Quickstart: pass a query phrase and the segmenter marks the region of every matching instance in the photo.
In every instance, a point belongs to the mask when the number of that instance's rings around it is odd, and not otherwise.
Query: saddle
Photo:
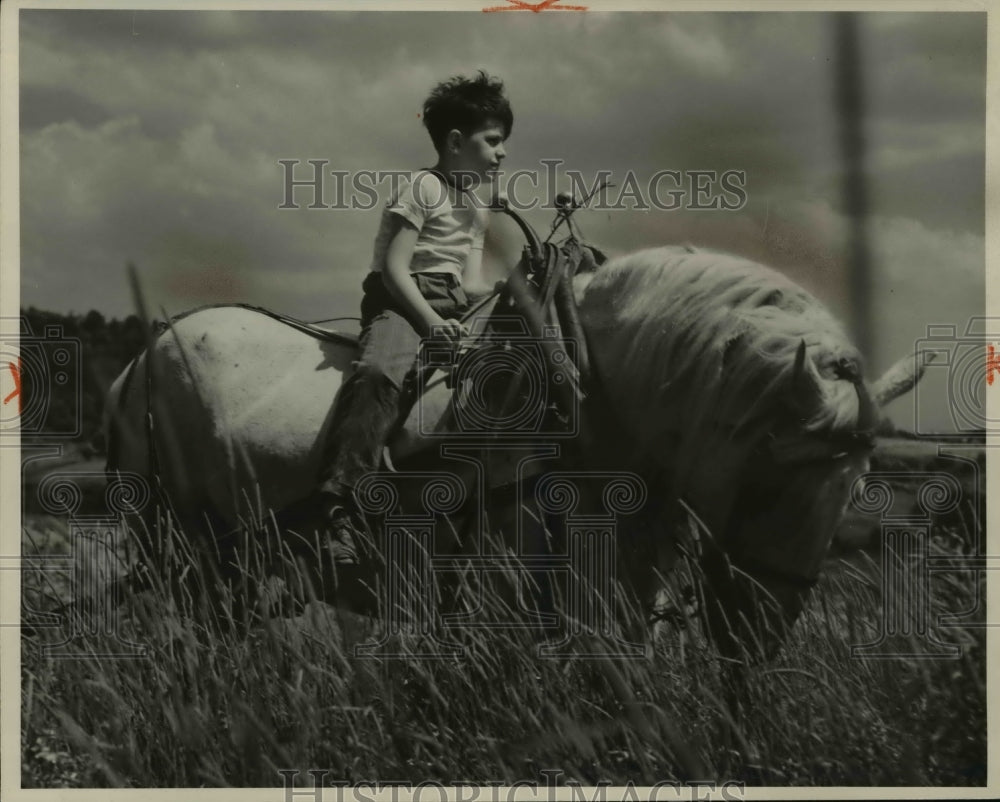
[[[456,351],[452,346],[427,340],[403,386],[400,421],[386,451],[388,465],[392,466],[436,444],[458,441],[488,446],[492,443],[527,444],[568,443],[582,433],[584,404],[593,382],[587,345],[573,295],[572,283],[575,274],[593,270],[607,259],[601,251],[571,238],[561,244],[543,243],[540,248],[526,248],[521,261],[497,293],[476,309],[469,342]],[[506,469],[498,472],[513,480]]]

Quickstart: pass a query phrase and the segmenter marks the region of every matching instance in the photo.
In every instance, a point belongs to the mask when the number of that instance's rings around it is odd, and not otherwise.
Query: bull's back
[[[206,507],[228,522],[247,512],[246,506],[280,507],[310,491],[320,465],[321,451],[334,400],[355,355],[350,343],[321,340],[258,312],[235,307],[201,310],[177,321],[156,340],[149,371],[143,354],[127,386],[120,421],[119,468],[149,475],[156,471],[175,504],[193,516]],[[152,451],[148,447],[150,431],[143,421],[147,408],[152,411]],[[121,395],[124,375],[115,383]],[[147,404],[147,387],[151,388],[151,402]]]

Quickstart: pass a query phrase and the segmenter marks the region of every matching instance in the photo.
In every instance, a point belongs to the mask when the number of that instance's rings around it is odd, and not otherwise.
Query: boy
[[[478,274],[489,211],[466,191],[491,177],[505,156],[504,143],[510,134],[514,119],[501,82],[482,71],[474,78],[455,77],[436,86],[424,104],[422,119],[439,157],[433,168],[416,171],[400,188],[383,213],[375,244],[371,269],[363,284],[360,354],[355,373],[344,383],[326,443],[319,491],[307,503],[319,505],[319,516],[330,536],[328,544],[342,582],[346,567],[359,563],[352,523],[356,518],[352,493],[357,480],[379,467],[382,450],[399,416],[400,384],[413,365],[423,338],[434,337],[456,344],[466,332],[459,319],[470,305],[462,286],[462,276]]]

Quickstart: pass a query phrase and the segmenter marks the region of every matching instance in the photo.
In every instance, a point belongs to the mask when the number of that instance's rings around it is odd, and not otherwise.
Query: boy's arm
[[[383,273],[383,282],[393,299],[403,307],[417,324],[418,332],[422,337],[430,336],[434,327],[442,327],[443,332],[448,339],[456,339],[464,333],[464,328],[455,320],[445,320],[433,310],[427,301],[421,294],[411,275],[410,266],[419,231],[408,221],[400,217],[400,225],[389,244],[386,256],[386,264]]]

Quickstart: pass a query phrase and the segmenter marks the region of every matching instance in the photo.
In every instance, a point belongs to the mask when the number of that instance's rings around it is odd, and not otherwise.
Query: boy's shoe
[[[280,532],[296,534],[310,541],[318,534],[322,546],[328,549],[335,564],[358,564],[359,557],[355,542],[355,534],[365,525],[354,512],[354,507],[350,500],[328,492],[316,491],[274,513],[274,518]]]
[[[327,528],[328,537],[326,543],[335,564],[340,565],[355,565],[360,563],[359,553],[356,544],[356,535],[361,532],[364,525],[353,512],[353,508],[340,502],[326,508]]]

